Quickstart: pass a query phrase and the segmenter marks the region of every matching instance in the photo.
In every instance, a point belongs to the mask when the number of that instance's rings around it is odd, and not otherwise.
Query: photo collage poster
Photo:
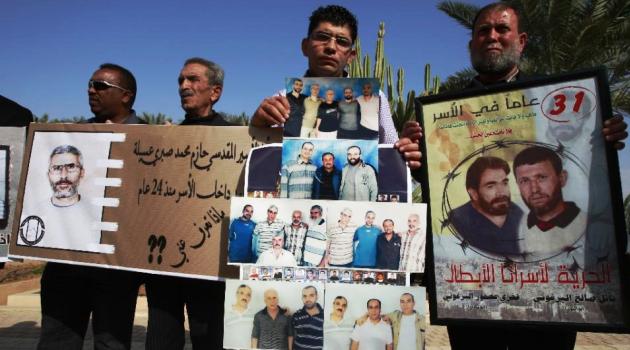
[[[586,77],[477,96],[422,103],[421,112],[425,138],[434,262],[436,298],[436,319],[463,319],[549,321],[575,324],[618,325],[623,322],[619,267],[607,160],[602,130],[601,86],[594,77]]]
[[[8,249],[13,225],[13,221],[16,205],[17,193],[18,193],[22,159],[24,151],[24,143],[26,128],[22,127],[2,127],[0,130],[0,230],[0,262],[4,262],[8,261]]]
[[[328,349],[348,349],[355,321],[362,318],[359,303],[366,316],[368,298],[382,296],[383,311],[392,312],[401,302],[402,288],[415,293],[411,299],[418,300],[418,321],[424,325],[424,287],[409,287],[409,272],[424,272],[424,256],[426,237],[426,204],[412,204],[411,176],[404,159],[391,145],[379,145],[380,85],[378,79],[287,78],[285,93],[290,106],[289,116],[283,127],[283,143],[266,145],[252,150],[246,168],[245,192],[248,197],[234,197],[231,201],[228,246],[228,262],[241,267],[241,281],[227,280],[224,347],[285,348],[288,343]],[[319,343],[322,336],[320,326],[317,344],[302,344],[298,329],[291,340],[262,344],[245,336],[261,334],[242,316],[227,317],[230,312],[244,307],[234,305],[234,296],[259,294],[258,299],[266,300],[265,293],[254,286],[276,283],[285,290],[302,297],[297,309],[307,309],[303,293],[311,283],[322,283],[334,293],[339,292],[353,308],[352,315],[342,320],[336,318],[331,327],[336,328],[338,320],[344,322],[344,334],[331,333],[328,344]],[[392,337],[392,326],[381,319],[380,311],[375,317],[379,335],[385,338],[368,340],[362,335],[363,342],[387,345],[397,341],[397,336]],[[235,320],[247,323],[248,327],[236,332],[238,339],[231,337],[229,329]],[[320,307],[333,302],[320,296]],[[418,343],[425,341],[420,332],[417,337]],[[410,317],[416,313],[410,309],[405,312]],[[328,310],[322,310],[321,316],[329,314]]]
[[[427,325],[425,299],[425,289],[420,287],[382,286],[375,288],[371,285],[339,284],[314,282],[302,283],[291,283],[272,281],[249,281],[227,280],[226,287],[223,347],[229,349],[247,349],[264,348],[287,349],[290,343],[296,348],[317,348],[331,350],[345,350],[356,345],[371,348],[384,348],[389,345],[399,349],[423,349]],[[317,310],[313,315],[309,316],[309,310]]]

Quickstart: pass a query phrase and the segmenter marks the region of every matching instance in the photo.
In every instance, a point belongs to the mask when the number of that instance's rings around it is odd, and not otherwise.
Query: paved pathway
[[[24,298],[11,302],[6,306],[0,306],[0,349],[23,350],[35,349],[40,330],[40,311],[38,294],[34,292]],[[630,350],[630,335],[624,334],[579,333],[575,350],[602,350],[607,349]],[[147,317],[146,298],[139,297],[135,320],[132,349],[144,349],[144,340],[146,331]],[[427,335],[427,349],[434,350],[446,350],[450,349],[446,328],[439,326],[430,326]],[[92,349],[92,335],[88,333],[84,350]],[[188,342],[185,349],[193,349]]]

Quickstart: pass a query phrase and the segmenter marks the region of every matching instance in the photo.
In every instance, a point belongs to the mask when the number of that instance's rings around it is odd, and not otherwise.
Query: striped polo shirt
[[[292,319],[293,332],[294,340],[293,349],[297,350],[306,349],[323,349],[323,333],[324,315],[322,307],[318,303],[314,306],[319,310],[318,314],[312,316],[303,308],[295,312]]]
[[[270,223],[266,220],[258,223],[255,228],[253,233],[254,235],[254,241],[257,242],[256,249],[256,257],[260,256],[263,252],[271,248],[272,244],[272,239],[275,235],[279,235],[283,234],[284,225],[282,221],[276,220]]]
[[[330,243],[329,248],[329,264],[338,265],[345,265],[353,262],[353,244],[354,234],[357,227],[355,224],[350,223],[344,228],[343,228],[337,224],[328,231]]]
[[[305,162],[299,159],[294,161],[290,161],[281,167],[280,197],[284,198],[301,199],[311,199],[313,181],[316,169],[316,166],[309,161]]]

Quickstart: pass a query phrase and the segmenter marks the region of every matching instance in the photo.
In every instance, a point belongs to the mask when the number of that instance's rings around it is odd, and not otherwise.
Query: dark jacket
[[[319,199],[321,190],[322,180],[324,170],[323,166],[316,170],[314,179],[313,183],[312,194],[312,199]],[[340,170],[335,167],[334,166],[332,176],[332,185],[334,193],[335,199],[339,199],[339,190],[341,183],[342,174]]]

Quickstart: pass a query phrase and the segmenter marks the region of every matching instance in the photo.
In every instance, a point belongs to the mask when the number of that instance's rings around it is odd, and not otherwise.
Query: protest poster
[[[233,197],[231,201],[228,249],[228,261],[232,264],[253,264],[264,266],[295,267],[302,266],[329,268],[336,271],[337,277],[342,268],[359,268],[373,270],[368,272],[375,282],[379,271],[385,279],[387,271],[423,272],[426,231],[426,204],[364,202],[270,198]]]
[[[601,133],[603,118],[612,116],[605,70],[590,70],[582,72],[455,93],[416,99],[417,113],[425,134],[421,147],[424,157],[423,178],[423,201],[429,204],[428,269],[432,270],[432,321],[437,324],[488,321],[541,322],[588,330],[620,329],[627,321],[627,303],[621,288],[627,285],[627,275],[621,262],[625,245],[617,156],[606,144]]]
[[[374,78],[285,78],[286,95],[290,108],[289,116],[284,125],[284,137],[307,139],[348,139],[379,140],[380,81]]]
[[[265,143],[278,142],[281,136],[278,130],[236,127],[118,125],[114,124],[68,124],[48,125],[36,124],[30,129],[15,219],[10,251],[12,257],[38,259],[172,275],[211,279],[237,275],[238,271],[227,266],[225,233],[227,229],[230,197],[243,194],[244,166],[250,149]]]
[[[20,176],[21,166],[24,149],[24,143],[26,135],[26,127],[1,127],[0,132],[0,162],[0,262],[6,262],[7,260],[10,237],[13,225],[13,220]]]
[[[287,143],[292,146],[292,151],[283,152],[283,144],[269,144],[258,147],[252,149],[247,160],[245,185],[247,196],[257,198],[275,198],[280,197],[281,170],[283,153],[287,157],[296,157],[304,142],[309,141],[307,140],[301,142],[294,139]],[[412,203],[412,178],[408,167],[398,151],[390,144],[378,144],[378,169],[376,173],[377,189],[376,202],[395,202]],[[342,169],[347,161],[347,149],[337,147],[334,161],[337,169]],[[311,157],[313,163],[318,168],[322,167],[323,158],[325,151],[320,150],[316,152],[314,147],[314,153]],[[350,142],[346,147],[350,147],[354,143]]]

